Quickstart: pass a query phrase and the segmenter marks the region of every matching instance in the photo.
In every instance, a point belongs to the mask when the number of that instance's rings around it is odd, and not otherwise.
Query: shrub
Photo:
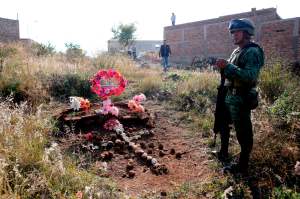
[[[273,65],[264,67],[260,75],[260,82],[259,86],[262,91],[262,96],[272,103],[282,94],[287,86],[288,80],[288,71],[284,69],[281,63],[279,62],[278,62],[274,64]]]
[[[76,61],[76,60],[85,56],[85,54],[83,50],[84,49],[81,49],[80,45],[71,43],[65,43],[65,47],[67,48],[66,53],[66,55],[70,62],[71,61]]]
[[[285,187],[278,187],[280,188],[275,188],[272,193],[272,196],[277,199],[296,199],[300,198],[300,193],[297,193],[295,190],[289,189]]]
[[[78,96],[86,98],[91,98],[89,99],[96,97],[91,91],[90,87],[90,83],[88,79],[79,75],[80,74],[69,74],[61,75],[57,74],[53,74],[49,77],[44,79],[47,79],[44,83],[47,87],[50,95],[54,97],[58,100],[64,101],[70,96]]]
[[[55,48],[51,43],[43,44],[38,43],[34,43],[32,46],[34,53],[38,56],[42,56],[53,55],[55,52]]]

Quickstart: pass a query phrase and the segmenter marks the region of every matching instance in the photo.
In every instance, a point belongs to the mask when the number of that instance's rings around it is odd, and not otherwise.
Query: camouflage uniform
[[[228,89],[228,91],[225,100],[226,107],[230,115],[231,120],[234,125],[238,141],[241,147],[241,150],[239,164],[241,170],[247,170],[248,166],[249,157],[252,149],[253,143],[253,135],[251,119],[251,110],[249,98],[253,95],[257,94],[255,88],[259,74],[260,70],[264,63],[264,55],[263,51],[256,43],[250,43],[242,49],[238,48],[234,50],[229,59],[229,62],[224,69],[225,85]],[[221,151],[222,149],[224,153],[228,152],[229,132],[229,126],[222,133],[221,139],[222,143]]]

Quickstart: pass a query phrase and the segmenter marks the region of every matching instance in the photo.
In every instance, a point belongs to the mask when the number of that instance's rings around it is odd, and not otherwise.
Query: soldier
[[[221,74],[223,74],[224,80],[224,87],[226,91],[224,98],[224,107],[222,115],[225,118],[219,118],[217,119],[225,121],[218,130],[221,132],[221,150],[216,154],[220,160],[224,160],[228,158],[229,126],[230,120],[234,125],[236,134],[241,150],[238,164],[233,164],[225,168],[232,172],[239,172],[247,175],[250,154],[253,146],[253,135],[251,119],[251,109],[255,109],[258,103],[256,85],[260,70],[264,63],[264,53],[261,47],[255,43],[251,41],[251,36],[253,36],[255,27],[252,21],[248,19],[234,19],[229,24],[229,30],[232,36],[234,44],[238,46],[232,53],[229,60],[221,59],[217,59],[216,64],[221,70]]]

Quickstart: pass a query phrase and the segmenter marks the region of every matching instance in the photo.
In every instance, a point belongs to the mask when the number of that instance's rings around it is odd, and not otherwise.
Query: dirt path
[[[128,158],[121,155],[115,156],[113,160],[108,163],[108,170],[110,175],[117,183],[120,189],[132,196],[146,195],[144,194],[155,192],[155,193],[171,191],[185,182],[190,182],[201,179],[204,181],[209,178],[211,171],[207,166],[210,160],[207,159],[206,149],[201,142],[201,137],[189,136],[188,129],[175,124],[174,118],[178,117],[178,113],[172,110],[168,110],[162,106],[153,102],[148,102],[145,107],[152,112],[156,113],[157,117],[153,136],[144,141],[147,147],[146,147],[145,151],[152,153],[151,155],[158,160],[158,162],[167,166],[169,172],[168,174],[158,175],[153,174],[147,166],[137,161],[133,161],[135,176],[132,179],[125,175],[125,168],[129,161]],[[178,153],[187,152],[179,157],[178,158]],[[171,149],[175,150],[175,154],[170,154]],[[159,155],[159,151],[163,151],[165,155]],[[143,142],[142,140],[137,143]],[[163,147],[163,150],[159,150]]]

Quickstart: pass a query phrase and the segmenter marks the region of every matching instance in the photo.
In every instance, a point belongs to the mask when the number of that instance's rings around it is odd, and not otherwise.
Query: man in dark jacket
[[[251,38],[254,34],[254,25],[252,21],[248,19],[235,19],[230,22],[229,26],[229,30],[232,35],[234,44],[238,46],[232,53],[229,60],[219,59],[217,60],[216,64],[221,70],[224,76],[224,87],[226,88],[227,92],[225,96],[225,103],[226,111],[229,115],[223,118],[224,121],[231,121],[234,125],[237,137],[241,150],[238,164],[234,164],[227,168],[229,171],[247,173],[248,169],[249,159],[253,144],[253,133],[251,119],[251,109],[256,108],[257,104],[257,95],[256,86],[260,70],[264,63],[264,53],[261,47],[255,43],[251,41]],[[228,156],[229,130],[228,124],[220,129],[221,137],[221,149],[218,155],[219,158],[225,160]]]
[[[164,72],[166,72],[168,67],[168,58],[171,54],[171,50],[169,44],[168,46],[165,39],[163,42],[163,45],[161,45],[159,53],[159,57],[162,57],[163,68]]]

